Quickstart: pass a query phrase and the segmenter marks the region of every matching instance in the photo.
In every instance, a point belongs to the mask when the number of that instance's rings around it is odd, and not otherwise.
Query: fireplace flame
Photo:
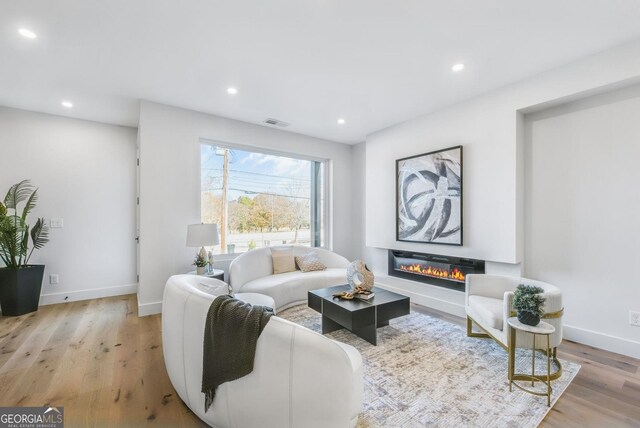
[[[452,280],[463,282],[465,281],[465,276],[458,268],[454,268],[450,273],[448,270],[436,267],[430,266],[423,266],[417,263],[410,265],[400,265],[399,268],[400,270],[437,278],[451,279]]]

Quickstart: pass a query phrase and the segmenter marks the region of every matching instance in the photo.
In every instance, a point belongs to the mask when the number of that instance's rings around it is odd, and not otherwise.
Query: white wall
[[[194,250],[185,246],[187,224],[200,222],[200,139],[205,139],[330,160],[330,180],[333,185],[330,204],[333,242],[332,246],[335,251],[349,258],[353,256],[355,246],[351,238],[351,146],[233,120],[144,101],[141,105],[139,130],[141,165],[140,173],[141,219],[139,314],[144,315],[159,312],[165,283],[170,275],[190,271]]]
[[[365,215],[366,217],[366,202],[365,198],[366,180],[365,174],[366,170],[365,162],[366,152],[366,143],[364,142],[352,146],[351,180],[352,184],[351,192],[352,198],[351,202],[353,215],[351,217],[351,237],[353,245],[353,259],[364,259],[366,250],[365,242],[366,226]]]
[[[515,161],[515,113],[507,97],[479,99],[446,111],[437,113],[368,136],[366,153],[367,205],[366,245],[372,247],[402,249],[483,259],[508,263],[519,263],[519,257],[516,238],[516,206],[515,202],[517,169],[518,165]],[[463,148],[464,181],[463,188],[464,223],[463,227],[464,243],[463,247],[395,242],[395,159],[462,144]]]
[[[29,177],[39,188],[39,202],[31,217],[32,224],[38,216],[64,218],[64,228],[50,230],[50,243],[43,249],[34,253],[31,262],[46,265],[41,304],[131,293],[136,292],[135,245],[135,157],[136,129],[0,107],[0,138],[2,153],[0,160],[0,193],[4,196],[10,185]],[[48,274],[60,274],[60,284],[49,285]]]
[[[634,270],[640,265],[640,192],[638,188],[640,181],[640,85],[534,113],[526,117],[526,221],[525,272],[529,276],[562,286],[565,309],[565,323],[575,330],[571,334],[582,337],[591,336],[596,345],[606,344],[608,336],[618,337],[628,348],[627,352],[640,358],[640,328],[629,326],[628,310],[640,311],[640,281]]]
[[[524,130],[522,113],[599,93],[640,80],[640,40],[595,55],[457,105],[394,126],[368,136],[366,142],[365,161],[366,169],[366,214],[361,217],[366,223],[366,242],[365,259],[376,273],[379,283],[409,294],[416,302],[460,315],[464,314],[462,293],[385,276],[387,272],[386,249],[391,248],[468,257],[488,260],[487,272],[521,275],[524,250]],[[395,241],[395,159],[440,149],[460,144],[464,146],[464,243],[462,247],[408,243]],[[591,297],[592,305],[598,306],[597,297]]]

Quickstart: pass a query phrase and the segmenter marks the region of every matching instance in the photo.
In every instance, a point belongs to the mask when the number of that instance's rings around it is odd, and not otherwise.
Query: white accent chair
[[[275,301],[277,310],[280,311],[296,305],[306,303],[308,291],[347,283],[346,276],[346,269],[350,263],[348,259],[328,250],[320,248],[312,248],[299,245],[293,245],[295,257],[314,251],[318,254],[320,261],[327,266],[327,270],[307,272],[296,271],[278,274],[273,274],[273,264],[270,248],[255,249],[242,254],[232,261],[229,270],[229,282],[235,293],[261,293],[272,297]]]
[[[545,299],[543,320],[554,326],[556,330],[550,337],[550,346],[552,350],[555,364],[560,368],[553,378],[557,378],[561,373],[561,367],[556,358],[556,351],[563,339],[562,324],[563,305],[561,291],[554,285],[526,278],[484,274],[470,274],[466,276],[465,309],[467,316],[467,335],[471,337],[491,337],[507,350],[511,347],[506,319],[515,315],[513,304],[514,291],[519,284],[538,286],[545,291],[541,294]],[[516,338],[517,347],[532,349],[533,335],[518,331]],[[537,336],[535,349],[545,350],[547,345],[546,338],[542,336]],[[476,333],[472,330],[474,324],[484,331],[482,333]]]
[[[168,279],[164,292],[162,322],[163,349],[166,367],[172,384],[182,400],[201,420],[214,427],[306,427],[355,427],[363,402],[363,368],[361,355],[354,347],[330,339],[301,326],[275,316],[271,318],[258,339],[253,372],[246,376],[219,386],[212,407],[204,413],[204,395],[201,391],[204,326],[209,307],[216,296],[227,292],[227,285],[219,280],[191,275],[176,275]],[[235,296],[252,304],[274,303],[268,296],[240,293]]]

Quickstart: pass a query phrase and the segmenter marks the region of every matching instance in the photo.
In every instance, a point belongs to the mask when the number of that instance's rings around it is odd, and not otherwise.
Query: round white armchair
[[[551,284],[526,278],[484,274],[468,274],[466,278],[465,309],[467,316],[467,335],[471,337],[491,337],[507,350],[511,348],[510,338],[507,319],[515,315],[513,304],[514,291],[519,284],[533,285],[543,289],[542,297],[545,299],[543,320],[555,327],[555,332],[549,336],[554,361],[558,369],[553,378],[559,377],[561,373],[561,366],[556,357],[556,351],[563,338],[562,326],[563,306],[561,289]],[[517,348],[532,348],[533,342],[533,335],[518,330],[516,337]],[[545,350],[547,345],[546,337],[538,335],[534,348]],[[474,324],[481,329],[481,333],[474,332],[473,328]]]

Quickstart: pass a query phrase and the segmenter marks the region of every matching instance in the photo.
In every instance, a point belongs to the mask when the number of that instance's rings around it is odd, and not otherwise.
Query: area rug
[[[549,409],[546,404],[546,398],[531,395],[514,388],[513,392],[509,392],[507,377],[507,352],[491,339],[467,338],[465,328],[416,312],[391,321],[389,325],[378,329],[378,345],[374,346],[344,329],[325,335],[331,338],[354,346],[361,352],[364,363],[364,382],[365,388],[363,410],[358,423],[358,428],[390,427],[535,427],[542,421]],[[321,332],[321,315],[303,304],[277,314],[281,317],[316,331]],[[563,375],[552,383],[552,405],[565,390],[578,372],[580,365],[563,360]],[[528,372],[531,368],[531,353],[520,349],[516,356],[516,372]],[[539,355],[535,366],[546,369],[546,360]]]

